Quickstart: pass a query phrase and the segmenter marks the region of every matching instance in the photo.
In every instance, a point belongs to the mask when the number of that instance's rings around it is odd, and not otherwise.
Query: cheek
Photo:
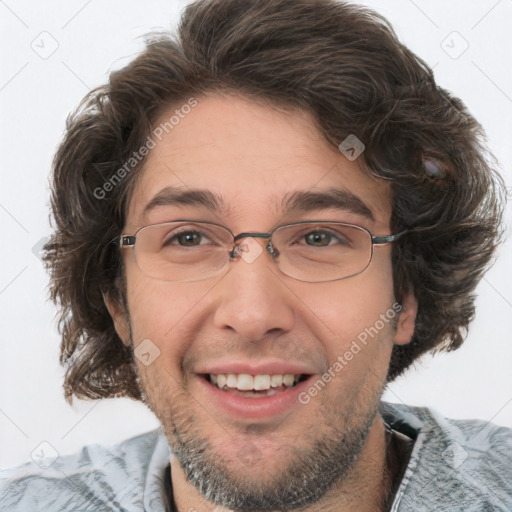
[[[194,337],[194,327],[198,322],[198,317],[201,313],[201,306],[206,300],[204,286],[201,288],[193,283],[180,284],[176,283],[169,283],[153,280],[139,274],[128,279],[128,306],[130,314],[133,342],[135,347],[144,340],[149,339],[157,346],[166,361],[178,363],[181,356],[187,349]]]
[[[379,272],[365,272],[349,279],[330,283],[324,283],[316,285],[314,290],[305,290],[302,295],[305,304],[309,310],[311,317],[316,319],[319,324],[323,324],[325,330],[336,336],[346,339],[347,335],[357,336],[359,332],[374,325],[382,315],[395,316],[392,307],[394,302],[393,285],[391,275],[391,266]]]
[[[133,342],[135,346],[145,339],[149,339],[158,346],[161,351],[165,351],[171,346],[178,350],[180,341],[183,337],[180,334],[187,324],[188,318],[200,299],[188,289],[188,293],[183,293],[179,285],[172,283],[159,282],[145,277],[137,276],[128,281],[128,306],[130,314]],[[173,339],[173,344],[165,343],[169,338]]]
[[[149,405],[162,422],[165,422],[163,404],[167,403],[169,395],[178,396],[183,380],[182,361],[197,334],[195,328],[193,318],[197,323],[198,306],[204,293],[194,293],[194,287],[187,283],[187,292],[179,285],[144,279],[134,279],[128,282],[128,287],[132,287],[128,294],[133,346],[139,377]]]
[[[334,361],[340,356],[350,362],[350,366],[354,368],[370,363],[371,360],[386,361],[391,350],[397,313],[393,307],[394,302],[393,286],[390,260],[386,258],[375,258],[369,268],[358,276],[336,282],[313,285],[314,289],[305,289],[296,293],[304,298],[303,314],[308,320],[309,327],[318,339],[323,340],[330,361]]]

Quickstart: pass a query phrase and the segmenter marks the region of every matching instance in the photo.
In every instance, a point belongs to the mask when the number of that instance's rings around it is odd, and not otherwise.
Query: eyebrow
[[[374,221],[375,219],[373,214],[369,207],[357,196],[347,190],[341,189],[330,189],[320,192],[313,192],[309,191],[305,192],[298,191],[291,194],[284,202],[284,207],[286,211],[293,212],[299,211],[306,212],[320,209],[333,208],[346,210]]]
[[[283,208],[286,213],[305,212],[321,209],[333,208],[346,210],[374,221],[374,215],[368,206],[357,196],[347,190],[339,189],[329,189],[321,192],[300,191],[293,192],[284,198],[282,202]],[[220,196],[210,191],[202,189],[183,189],[179,187],[166,187],[160,191],[147,203],[142,212],[143,217],[147,215],[154,209],[160,206],[184,205],[189,206],[203,206],[214,212],[227,211],[224,202]]]
[[[177,187],[166,187],[160,191],[147,203],[142,212],[142,216],[144,217],[157,207],[162,206],[180,205],[189,206],[203,206],[215,212],[225,210],[224,202],[221,197],[209,191],[200,189],[188,189],[184,190]]]

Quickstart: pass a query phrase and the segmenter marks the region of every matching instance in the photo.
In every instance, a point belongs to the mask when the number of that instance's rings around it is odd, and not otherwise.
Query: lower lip
[[[227,392],[223,391],[203,377],[199,378],[201,385],[205,387],[205,392],[213,405],[218,407],[230,414],[239,417],[252,419],[263,418],[261,419],[269,418],[281,414],[290,410],[295,406],[301,405],[298,399],[299,394],[308,388],[310,379],[314,376],[309,376],[307,379],[288,389],[270,396],[266,396],[246,397],[233,392]]]

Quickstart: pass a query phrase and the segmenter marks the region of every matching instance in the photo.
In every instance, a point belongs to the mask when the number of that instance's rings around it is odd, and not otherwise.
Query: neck
[[[371,429],[359,458],[357,462],[349,475],[330,489],[319,501],[310,506],[296,511],[299,512],[324,512],[381,511],[385,510],[384,505],[391,488],[393,478],[387,463],[387,448],[386,431],[381,417],[377,416]],[[178,461],[174,458],[171,462],[172,483],[174,499],[178,512],[193,510],[200,512],[228,512],[231,510],[214,504],[204,499],[193,485],[188,482]]]

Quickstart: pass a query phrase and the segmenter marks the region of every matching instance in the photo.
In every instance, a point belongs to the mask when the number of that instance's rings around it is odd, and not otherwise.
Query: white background
[[[52,155],[63,133],[65,118],[88,90],[105,82],[109,72],[122,66],[142,49],[143,35],[149,31],[173,28],[186,1],[85,1],[54,0],[45,2],[4,0],[0,2],[1,64],[0,68],[1,144],[0,224],[1,228],[0,273],[0,363],[0,467],[25,462],[40,441],[47,441],[62,455],[94,442],[113,443],[156,427],[158,422],[144,406],[128,399],[75,402],[71,408],[63,399],[62,386],[63,370],[58,366],[59,338],[56,330],[54,306],[47,301],[47,276],[33,249],[48,232],[48,177]],[[510,31],[512,0],[388,0],[363,2],[389,18],[402,41],[434,68],[438,83],[460,96],[487,131],[491,148],[500,161],[512,197],[512,39]],[[389,388],[385,399],[416,405],[434,406],[446,416],[460,418],[475,417],[512,427],[512,290],[512,244],[509,235],[497,263],[478,288],[477,315],[462,350],[425,359]],[[48,52],[58,44],[55,52],[43,60],[34,50]],[[470,47],[456,59],[451,58],[465,47],[464,39]],[[510,226],[511,208],[507,207],[507,221]]]

